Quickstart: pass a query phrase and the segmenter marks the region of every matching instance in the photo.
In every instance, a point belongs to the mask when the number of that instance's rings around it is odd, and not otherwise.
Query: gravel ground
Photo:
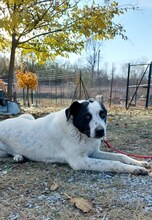
[[[151,173],[147,176],[137,176],[126,174],[117,174],[82,171],[73,171],[68,165],[56,164],[50,164],[31,162],[26,162],[21,164],[17,164],[12,161],[12,158],[2,158],[0,161],[0,220],[22,220],[26,219],[35,220],[51,220],[58,219],[65,220],[72,219],[76,220],[80,219],[93,220],[99,219],[104,220],[115,220],[119,219],[126,220],[152,220],[152,177]],[[132,112],[119,111],[114,109],[109,114],[108,137],[112,145],[121,150],[133,153],[145,155],[145,154],[152,155],[152,125],[151,120],[152,116],[151,112],[136,111]],[[92,209],[88,212],[85,213],[73,205],[70,201],[69,197],[76,198],[83,198],[92,203]],[[105,146],[101,147],[105,150],[107,150]],[[52,189],[53,183],[56,187]]]

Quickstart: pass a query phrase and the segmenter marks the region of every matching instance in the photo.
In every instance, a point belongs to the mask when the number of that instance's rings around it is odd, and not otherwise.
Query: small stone
[[[31,203],[27,203],[25,207],[28,208],[32,209],[33,207],[34,209],[35,205]]]
[[[19,214],[17,213],[13,213],[15,214],[11,214],[9,218],[11,220],[17,220],[19,218]]]
[[[39,201],[40,200],[42,200],[46,199],[46,196],[45,195],[42,195],[38,196]]]

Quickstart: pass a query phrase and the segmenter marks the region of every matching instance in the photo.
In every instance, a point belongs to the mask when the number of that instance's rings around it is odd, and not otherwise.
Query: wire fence
[[[111,103],[114,105],[124,105],[125,99],[125,86],[116,84],[111,88],[110,79],[109,82],[105,84],[104,82],[92,84],[88,78],[84,77],[80,73],[76,74],[68,74],[64,75],[64,76],[59,74],[48,78],[46,77],[39,77],[37,90],[33,92],[33,100],[34,100],[32,105],[39,107],[62,106],[67,106],[74,100],[82,99],[93,98],[97,99],[98,101],[102,101],[108,105],[109,105],[110,99],[110,91],[112,88],[112,98]],[[23,93],[22,94],[22,89],[17,87],[16,89],[17,99],[20,103],[22,103]]]
[[[38,79],[38,85],[37,89],[33,93],[33,103],[31,100],[31,105],[38,107],[62,106],[66,106],[70,104],[74,100],[78,99],[95,98],[100,101],[102,101],[108,106],[119,105],[125,108],[126,95],[127,81],[127,77],[116,77],[116,75],[113,79],[109,78],[105,78],[96,76],[95,75],[94,82],[91,81],[91,76],[88,74],[79,72],[79,73],[68,71],[63,72],[57,69],[57,70],[51,69],[53,70],[45,70],[37,71]],[[141,87],[139,87],[138,92],[134,98],[134,101],[132,102],[132,106],[143,107],[145,106],[146,98],[147,84],[146,86],[147,80],[147,76],[145,73],[145,78],[143,79],[143,83]],[[133,69],[130,73],[130,85],[135,85],[130,87],[128,97],[128,101],[132,99],[135,90],[139,80],[140,76],[144,70],[138,69]],[[15,93],[16,93],[18,102],[23,103],[23,92],[21,88],[16,87]],[[149,105],[152,105],[152,92],[151,90],[149,100]]]

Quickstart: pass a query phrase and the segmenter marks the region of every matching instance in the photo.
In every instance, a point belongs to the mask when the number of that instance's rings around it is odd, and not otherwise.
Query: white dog
[[[38,161],[56,163],[67,163],[75,170],[87,170],[123,173],[140,174],[148,174],[148,170],[145,168],[149,166],[147,162],[138,161],[124,155],[120,154],[108,153],[100,151],[101,142],[106,134],[106,122],[107,112],[103,104],[96,101],[89,100],[79,102],[77,101],[73,102],[69,108],[58,112],[49,114],[46,116],[35,120],[33,116],[28,114],[22,115],[16,118],[4,120],[5,121],[0,122],[0,157],[5,157],[11,155],[16,162],[23,161],[24,158],[34,161]]]

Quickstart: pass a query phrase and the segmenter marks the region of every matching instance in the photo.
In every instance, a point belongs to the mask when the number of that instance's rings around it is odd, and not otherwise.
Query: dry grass
[[[74,171],[67,165],[28,162],[20,164],[14,164],[11,158],[7,158],[5,159],[0,159],[0,219],[21,220],[25,219],[36,220],[53,220],[58,219],[65,220],[69,219],[74,220],[94,220],[98,219],[103,220],[152,220],[152,199],[151,195],[152,189],[152,176],[136,176],[124,174],[118,174],[78,171]],[[139,110],[130,111],[126,112],[125,110],[114,108],[109,111],[108,134],[108,139],[113,146],[124,151],[145,155],[152,155],[152,125],[151,121],[152,117],[152,113]],[[72,197],[82,197],[93,203],[93,210],[87,213],[84,213],[73,206],[69,201],[66,195],[67,194]],[[38,117],[50,111],[50,109],[35,111],[33,108],[32,112]],[[59,186],[55,191],[51,191],[51,185],[55,181]],[[105,146],[101,147],[105,150],[107,150]],[[53,112],[55,109],[51,109]]]

